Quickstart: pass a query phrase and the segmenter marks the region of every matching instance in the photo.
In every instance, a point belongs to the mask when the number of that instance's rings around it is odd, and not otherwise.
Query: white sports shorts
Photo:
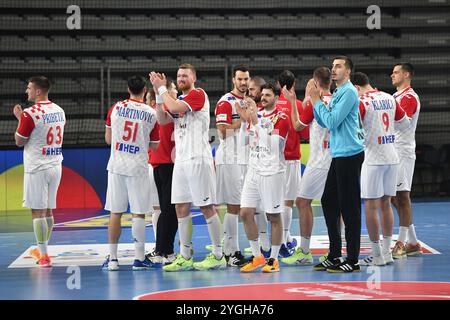
[[[60,183],[62,171],[62,165],[57,165],[57,166],[32,173],[24,173],[24,184],[23,203],[23,207],[34,209],[55,209],[56,205],[57,191]]]
[[[366,199],[378,199],[384,196],[396,196],[396,185],[397,173],[398,165],[368,165],[364,162],[362,166],[361,175],[361,198]]]
[[[127,176],[108,172],[108,183],[106,199],[105,210],[111,211],[113,213],[122,213],[126,212],[129,204],[130,206],[130,212],[136,214],[145,214],[150,212],[151,204],[150,180],[149,175],[135,176]]]
[[[285,192],[285,200],[295,200],[297,196],[298,190],[300,186],[301,180],[301,164],[299,160],[290,160],[286,161],[285,184],[286,187]]]
[[[260,208],[264,213],[275,214],[283,212],[284,206],[285,185],[284,183],[285,173],[280,173],[268,176],[263,176],[256,173],[253,169],[249,168],[243,185],[241,204],[241,208]]]
[[[217,200],[218,204],[222,204],[222,203],[234,205],[240,205],[241,198],[241,194],[243,185],[245,169],[246,165],[232,164],[223,164],[221,165],[216,165],[216,180]]]
[[[303,174],[302,178],[298,192],[297,196],[304,199],[315,200],[320,200],[323,194],[328,173],[329,170],[325,169],[310,167],[307,166]]]
[[[396,189],[398,191],[411,191],[414,171],[415,163],[415,159],[400,157],[400,161],[397,172]]]
[[[149,170],[150,186],[151,204],[152,207],[155,206],[160,206],[159,201],[157,187],[155,183],[154,174],[154,168],[149,163]],[[151,208],[152,209],[153,211],[153,208]]]
[[[172,204],[183,203],[191,203],[195,206],[201,207],[213,204],[217,204],[216,197],[216,181],[213,160],[205,158],[207,159],[192,159],[179,162],[175,161],[172,182]]]

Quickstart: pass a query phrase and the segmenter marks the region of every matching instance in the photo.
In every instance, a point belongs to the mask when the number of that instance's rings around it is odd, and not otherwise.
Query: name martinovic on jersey
[[[125,107],[116,107],[116,115],[122,117],[130,119],[137,120],[145,121],[149,123],[152,123],[154,115],[146,111],[127,108]],[[136,154],[140,152],[139,146],[118,142],[117,141],[115,148],[117,151],[126,152],[132,154]]]
[[[127,108],[125,107],[117,107],[116,110],[116,115],[122,117],[137,120],[145,121],[149,123],[153,123],[152,122],[154,115],[146,111]]]

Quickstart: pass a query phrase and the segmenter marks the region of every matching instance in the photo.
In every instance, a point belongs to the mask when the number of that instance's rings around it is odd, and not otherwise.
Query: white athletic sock
[[[283,236],[282,243],[286,243],[288,241],[293,239],[289,239],[290,233],[290,228],[292,220],[292,208],[288,207],[284,207],[284,210],[281,215],[282,219],[283,227]]]
[[[381,256],[381,246],[380,241],[371,241],[372,254],[377,257]]]
[[[252,254],[254,257],[262,255],[261,254],[259,240],[257,239],[255,240],[249,240],[252,251]]]
[[[390,249],[392,241],[392,236],[383,236],[382,245],[382,249],[383,253],[387,253],[390,252]]]
[[[259,238],[261,245],[262,249],[265,251],[269,251],[270,249],[270,244],[268,230],[268,222],[267,217],[265,213],[257,213],[259,214],[255,214],[255,218],[258,228],[259,234]]]
[[[208,227],[209,237],[211,238],[211,242],[213,247],[212,249],[212,253],[216,256],[216,259],[220,259],[222,256],[222,244],[220,243],[221,239],[220,238],[221,234],[220,229],[220,221],[219,216],[216,214],[211,217],[212,218],[206,219],[206,224]]]
[[[230,246],[231,246],[229,237],[228,236],[229,229],[230,227],[230,216],[232,215],[227,212],[224,216],[223,225],[222,223],[223,229],[223,240],[224,238],[223,245],[223,253],[224,251],[225,255],[229,255],[231,254],[231,250]]]
[[[48,245],[49,239],[50,239],[54,224],[54,217],[52,216],[45,218],[47,223],[48,228],[46,240],[46,241]]]
[[[270,258],[278,259],[279,251],[280,251],[281,245],[272,245],[271,249],[271,253]]]
[[[191,220],[191,215],[182,218],[178,218],[178,227],[180,243],[180,252],[182,256],[186,259],[190,259],[191,257],[190,251],[191,247],[191,241],[189,233],[189,228]]]
[[[400,226],[399,228],[399,232],[398,241],[401,241],[402,243],[406,243],[408,230],[408,227],[406,227]]]
[[[226,218],[228,215],[228,219],[226,220],[227,224],[225,224],[225,219],[224,222],[224,228],[226,227],[227,228],[227,232],[226,237],[228,240],[228,248],[224,248],[229,250],[224,250],[225,254],[230,255],[228,254],[233,254],[237,251],[239,251],[238,236],[238,215],[226,213]]]
[[[117,259],[118,245],[119,244],[114,244],[110,243],[109,246],[110,256],[110,260],[114,260]]]
[[[308,254],[310,251],[310,238],[305,237],[301,237],[300,244],[301,249],[303,253]]]
[[[416,234],[414,225],[412,223],[408,228],[408,243],[414,245],[416,245],[418,241]]]
[[[145,257],[145,219],[143,218],[133,218],[132,221],[132,233],[135,249],[135,259],[142,261],[144,261]]]
[[[155,241],[156,243],[157,235],[157,226],[159,217],[161,213],[161,211],[159,210],[153,210],[152,216],[152,220],[153,232]]]
[[[216,259],[221,259],[222,255],[221,236],[221,223],[218,215],[214,214],[213,216],[207,219],[206,220],[210,237],[213,245],[212,252],[215,255]]]
[[[36,240],[41,255],[43,255],[47,254],[47,239],[48,227],[47,223],[46,218],[35,218],[37,219],[33,219],[33,227]]]

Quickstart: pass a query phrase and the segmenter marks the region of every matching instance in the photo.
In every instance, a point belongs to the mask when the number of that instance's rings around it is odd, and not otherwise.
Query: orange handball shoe
[[[34,248],[29,251],[29,255],[38,261],[41,257],[41,256],[40,252],[38,248]]]
[[[407,243],[405,247],[407,256],[419,256],[423,254],[422,248],[419,242],[418,241],[415,245]]]
[[[407,257],[405,245],[400,241],[397,241],[392,251],[392,255],[394,259],[402,259]]]
[[[260,255],[261,256],[255,256],[246,264],[242,267],[240,268],[240,272],[241,272],[245,273],[254,271],[262,267],[266,264],[266,260],[265,260],[264,256]]]
[[[262,268],[262,272],[265,273],[272,273],[279,272],[280,270],[279,266],[279,262],[277,259],[271,258],[270,258],[266,265]]]
[[[48,254],[46,254],[40,258],[36,263],[38,267],[45,268],[52,267],[52,265],[50,257],[49,258]]]

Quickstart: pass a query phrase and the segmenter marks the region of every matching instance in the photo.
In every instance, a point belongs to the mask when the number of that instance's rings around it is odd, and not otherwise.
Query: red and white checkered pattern
[[[65,114],[63,109],[54,103],[49,101],[44,101],[23,110],[33,119],[35,125],[24,147],[24,169],[26,173],[31,173],[50,168],[61,163],[63,159],[62,154],[47,154],[47,150],[53,150],[62,146],[65,122]],[[43,115],[47,115],[47,119],[58,113],[62,114],[57,118],[62,120],[61,121],[51,122],[47,123],[44,119]]]
[[[141,176],[148,175],[148,149],[154,129],[159,130],[156,124],[156,111],[146,104],[138,101],[127,99],[116,103],[108,114],[107,127],[111,127],[111,153],[107,168],[109,172],[127,176]],[[125,109],[133,110],[137,112],[145,112],[150,116],[142,120],[129,117],[121,116],[121,112]],[[159,135],[156,135],[155,142],[159,141]]]
[[[365,163],[369,165],[389,165],[399,163],[398,155],[394,144],[395,138],[395,125],[396,103],[394,98],[385,92],[374,90],[362,95],[360,99],[364,107],[365,113],[362,121],[365,132]]]

